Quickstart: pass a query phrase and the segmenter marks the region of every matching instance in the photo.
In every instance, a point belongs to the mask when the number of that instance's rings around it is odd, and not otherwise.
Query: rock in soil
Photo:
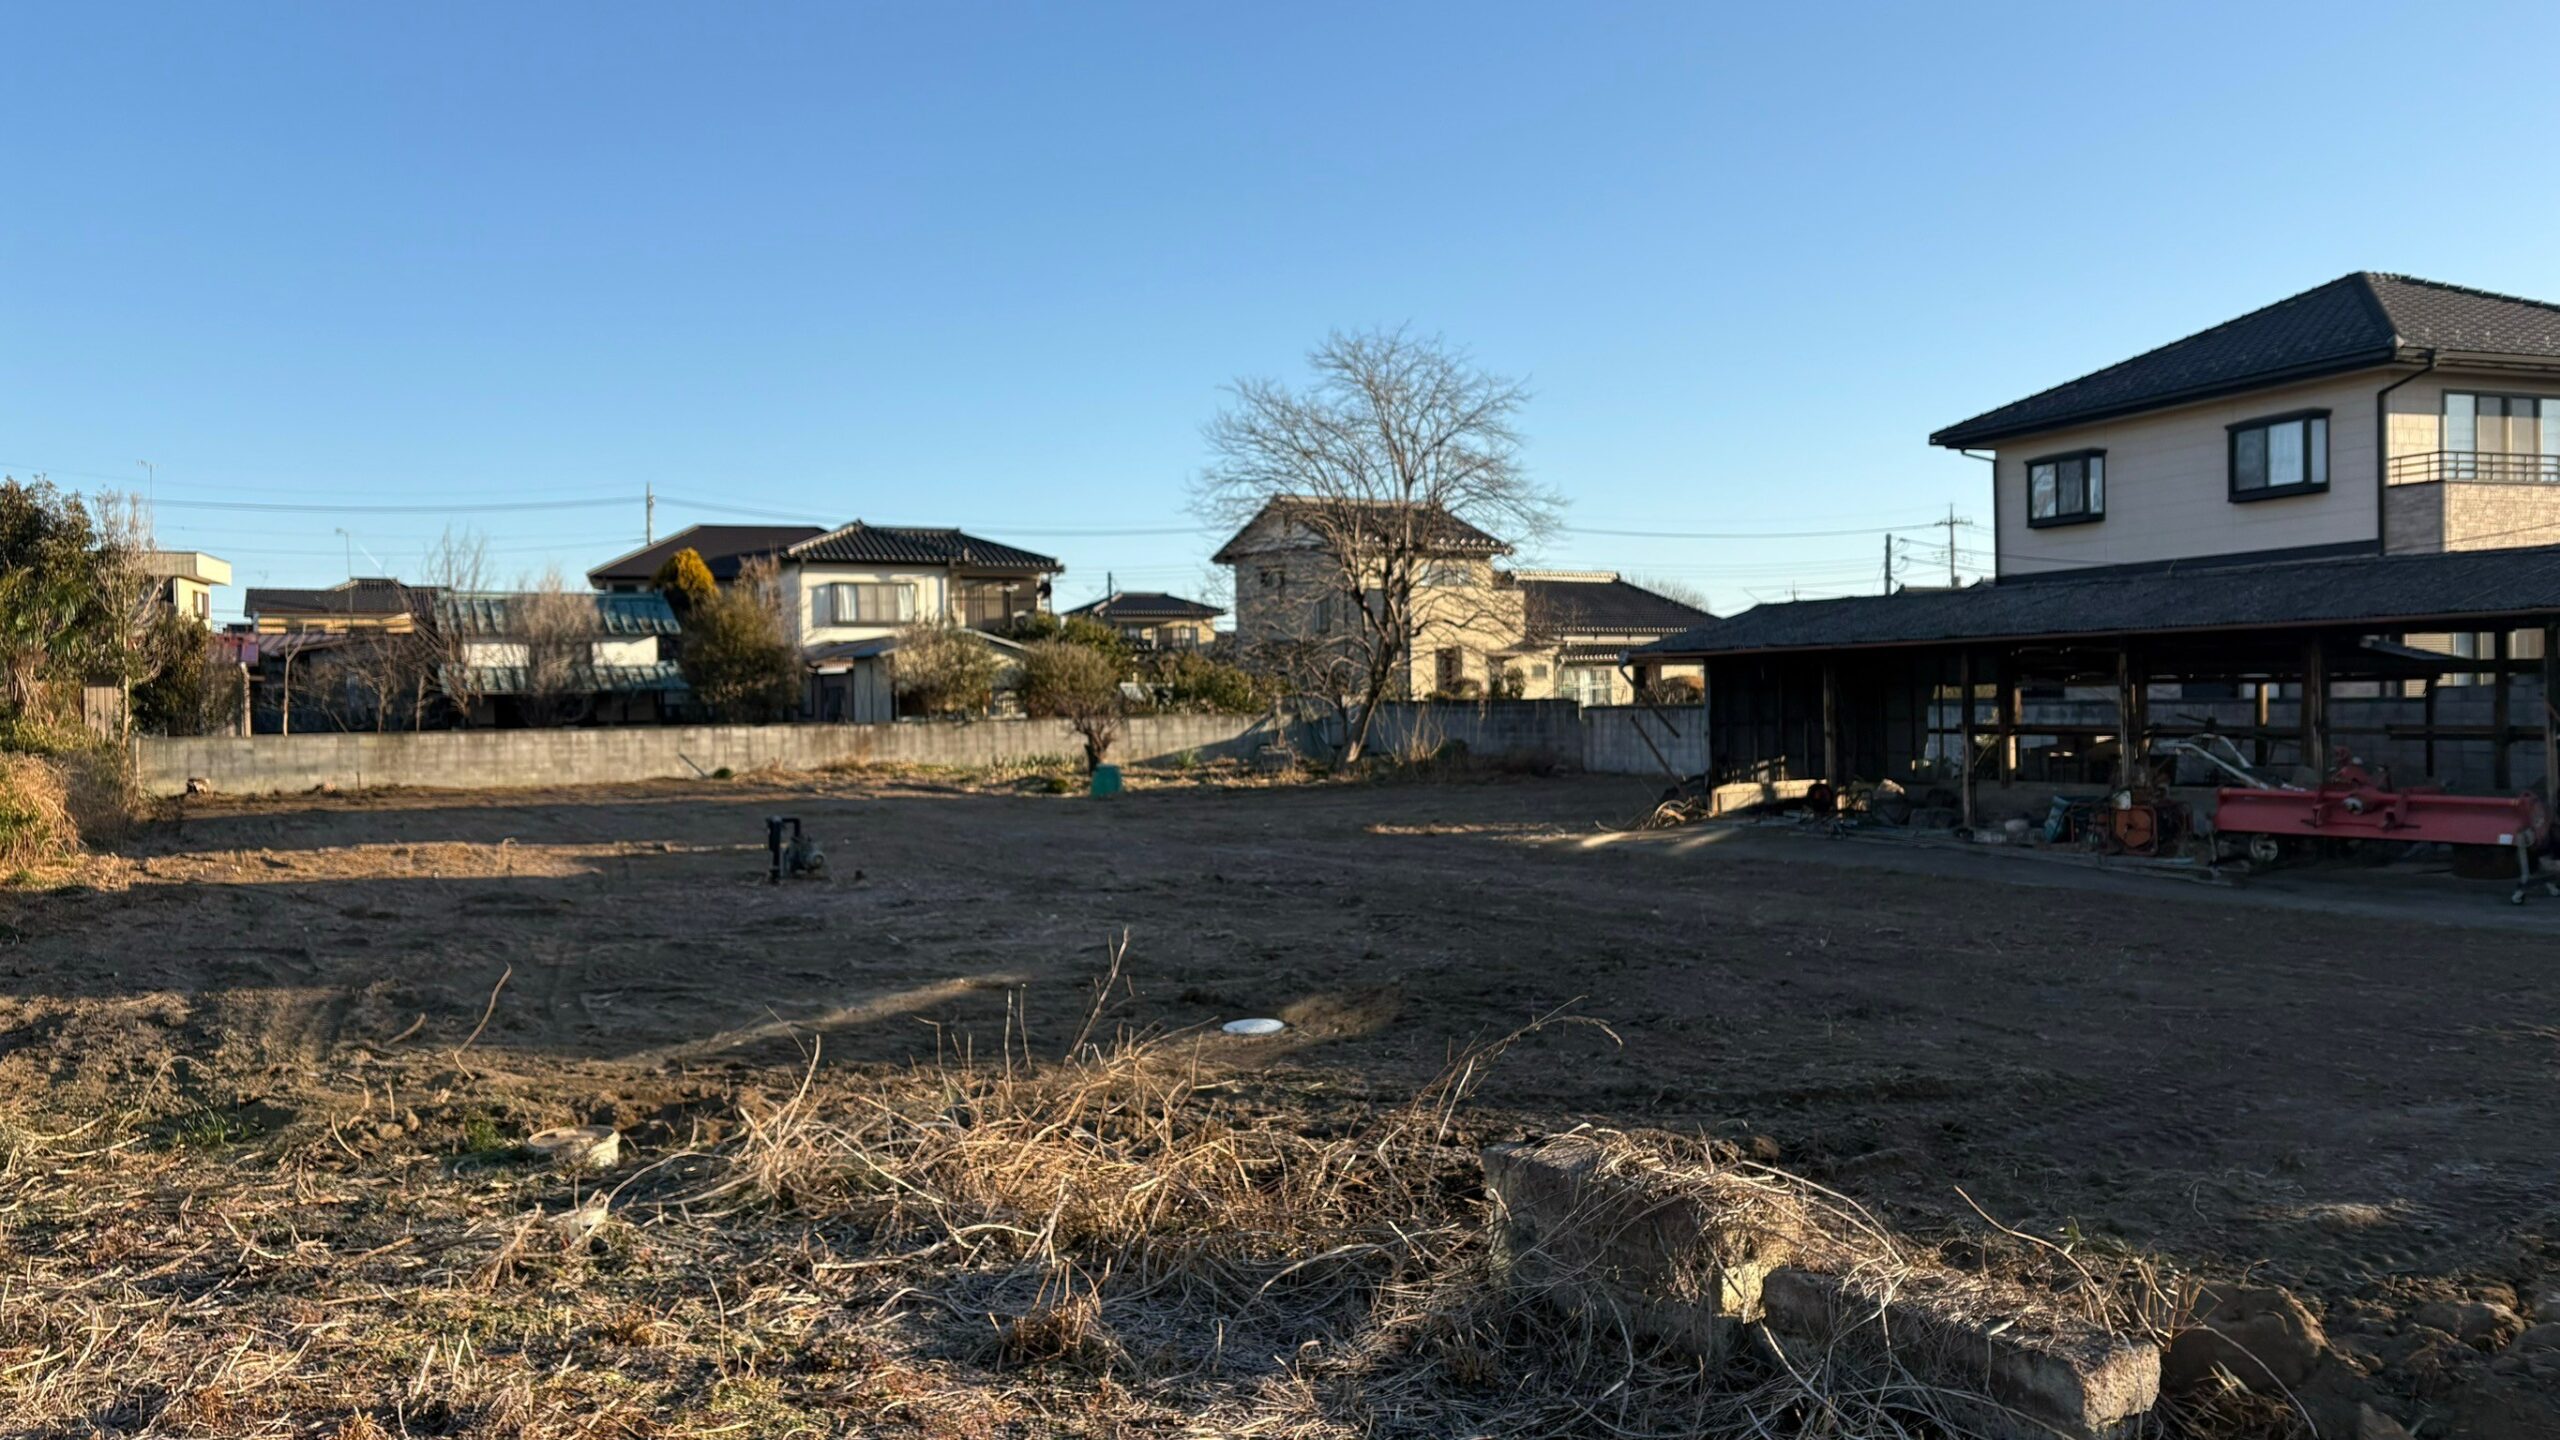
[[[2205,1291],[2197,1322],[2173,1337],[2164,1361],[2163,1390],[2175,1394],[2208,1386],[2217,1371],[2226,1371],[2248,1390],[2264,1394],[2279,1393],[2301,1383],[2311,1373],[2327,1346],[2319,1320],[2291,1293],[2275,1286]]]
[[[2444,1332],[2477,1349],[2496,1349],[2524,1328],[2521,1319],[2507,1306],[2489,1300],[2431,1302],[2419,1308],[2413,1317],[2418,1323]]]
[[[619,1135],[611,1127],[598,1125],[555,1128],[537,1133],[524,1141],[524,1148],[531,1155],[556,1168],[574,1170],[602,1170],[611,1168],[619,1160]]]

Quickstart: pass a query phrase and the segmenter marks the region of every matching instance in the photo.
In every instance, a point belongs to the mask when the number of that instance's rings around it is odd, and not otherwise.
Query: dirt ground
[[[581,790],[204,799],[51,893],[0,893],[0,1080],[65,1107],[148,1091],[272,1119],[395,1080],[405,1057],[469,1053],[506,1074],[517,1112],[539,1119],[660,1123],[723,1086],[785,1084],[814,1040],[824,1068],[1065,1045],[1124,935],[1128,991],[1110,1022],[1175,1032],[1261,1014],[1291,1022],[1281,1039],[1204,1038],[1204,1052],[1351,1104],[1411,1093],[1462,1048],[1559,1010],[1608,1023],[1543,1030],[1507,1053],[1478,1092],[1492,1134],[1591,1122],[1701,1132],[1746,1143],[1926,1237],[2003,1225],[2092,1248],[2131,1248],[2210,1279],[2248,1275],[2319,1298],[2335,1340],[2407,1404],[2435,1407],[2455,1433],[2493,1433],[2464,1397],[2523,1416],[2513,1357],[2439,1355],[2406,1318],[2427,1301],[2489,1299],[2521,1310],[2560,1273],[2560,925],[2508,913],[2494,887],[2431,897],[2397,914],[2352,875],[2259,897],[2013,863],[1879,858],[1871,847],[1778,835],[1616,836],[1654,787],[1610,778],[1146,791],[1102,802],[910,779],[831,777]],[[796,814],[828,849],[826,878],[767,885],[762,816]]]

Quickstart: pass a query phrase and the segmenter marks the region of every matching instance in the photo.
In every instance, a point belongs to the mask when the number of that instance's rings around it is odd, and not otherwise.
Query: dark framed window
[[[2228,426],[2230,499],[2236,503],[2327,491],[2329,480],[2329,411],[2321,410],[2279,415]]]
[[[2036,528],[2095,522],[2104,518],[2105,482],[2105,451],[2093,449],[2037,458],[2026,462],[2028,524]]]

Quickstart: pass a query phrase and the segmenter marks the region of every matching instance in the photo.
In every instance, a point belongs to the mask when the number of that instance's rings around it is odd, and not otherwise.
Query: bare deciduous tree
[[[1345,762],[1360,758],[1378,703],[1409,678],[1420,646],[1485,627],[1505,599],[1485,574],[1480,583],[1442,584],[1430,569],[1454,554],[1481,557],[1542,535],[1556,523],[1557,501],[1529,480],[1515,423],[1527,395],[1518,382],[1484,372],[1443,343],[1397,330],[1332,335],[1308,357],[1314,379],[1302,389],[1269,379],[1242,379],[1230,388],[1234,403],[1205,430],[1214,459],[1198,486],[1194,508],[1212,523],[1240,528],[1258,521],[1273,528],[1314,594],[1304,634],[1285,637],[1292,679],[1343,707]]]
[[[469,640],[457,627],[445,625],[431,608],[413,635],[417,669],[412,679],[418,698],[417,715],[423,716],[426,694],[438,690],[455,714],[467,718],[483,692],[469,660]],[[450,595],[486,592],[490,585],[485,536],[475,530],[447,528],[427,553],[420,573],[419,586],[436,593]]]
[[[167,609],[166,581],[152,566],[156,551],[151,513],[140,497],[108,491],[94,497],[92,507],[98,545],[94,571],[104,620],[96,631],[98,670],[113,676],[120,690],[119,741],[131,739],[135,688],[155,672],[156,660],[152,639],[160,614]]]
[[[585,592],[570,592],[556,566],[508,602],[508,638],[523,649],[521,701],[529,724],[556,725],[579,719],[591,703],[597,682],[593,665],[593,647],[599,630],[595,600]]]

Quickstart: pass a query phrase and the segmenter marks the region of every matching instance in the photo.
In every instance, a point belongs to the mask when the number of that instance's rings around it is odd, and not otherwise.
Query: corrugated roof
[[[1479,557],[1511,553],[1512,546],[1444,508],[1423,506],[1420,502],[1374,501],[1338,501],[1292,495],[1272,498],[1212,556],[1213,563],[1228,564],[1238,556],[1262,552],[1241,547],[1263,525],[1287,526],[1307,514],[1343,513],[1364,515],[1382,536],[1405,523],[1404,516],[1420,514],[1423,526],[1422,544],[1432,554]]]
[[[1160,621],[1208,620],[1226,612],[1219,608],[1163,592],[1128,592],[1124,591],[1071,610],[1066,614],[1120,623],[1144,623]]]
[[[628,593],[568,592],[569,597],[591,603],[595,619],[593,634],[603,637],[665,636],[680,633],[680,626],[666,598],[655,591]],[[473,592],[442,595],[436,605],[438,622],[472,638],[504,638],[521,634],[521,607],[542,597],[539,592]]]
[[[1760,606],[1634,650],[1636,655],[1688,657],[1989,640],[2368,624],[2381,628],[2416,622],[2487,630],[2492,619],[2560,614],[2560,546],[2418,555],[2374,556],[1974,586],[1958,590],[1793,602]]]
[[[956,529],[874,526],[858,521],[792,545],[787,552],[791,559],[817,562],[927,565],[1054,573],[1064,568],[1055,558],[976,537]]]
[[[715,580],[724,583],[735,579],[743,562],[756,556],[778,554],[792,545],[827,533],[818,525],[695,525],[654,544],[607,562],[588,573],[589,583],[599,587],[616,583],[648,584],[665,562],[684,549],[692,548],[703,557]]]
[[[644,666],[600,665],[586,667],[580,688],[584,693],[624,694],[631,693],[678,693],[690,690],[677,663],[661,661]],[[526,672],[522,666],[471,666],[466,669],[471,693],[487,696],[515,695],[526,692]]]
[[[1525,627],[1532,636],[1569,639],[1577,636],[1673,633],[1714,619],[1713,614],[1614,577],[1601,581],[1566,580],[1522,577],[1515,580],[1524,597]]]
[[[2359,271],[1936,432],[1932,444],[1959,447],[2198,400],[2237,391],[2421,357],[2428,351],[2560,361],[2560,305],[2398,275]]]

